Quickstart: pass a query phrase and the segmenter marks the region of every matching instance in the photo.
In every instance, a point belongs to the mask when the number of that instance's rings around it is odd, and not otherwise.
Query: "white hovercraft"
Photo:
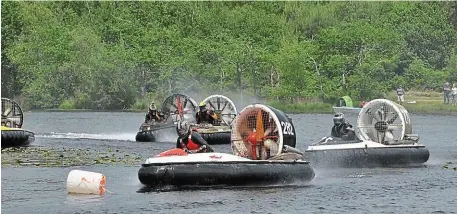
[[[386,99],[376,99],[367,103],[362,109],[358,115],[357,120],[356,135],[358,139],[350,141],[332,137],[326,137],[317,143],[310,146],[305,152],[313,165],[326,167],[331,166],[353,167],[360,166],[412,165],[426,163],[429,157],[429,150],[423,145],[418,143],[419,137],[417,134],[412,134],[412,124],[408,112],[404,107]]]
[[[253,104],[244,108],[232,123],[232,146],[233,154],[219,153],[187,153],[180,149],[173,149],[147,159],[138,172],[139,179],[142,184],[149,186],[163,186],[170,185],[174,186],[211,185],[248,185],[288,183],[296,181],[311,181],[315,174],[308,162],[303,160],[302,153],[295,148],[296,140],[295,129],[290,119],[282,112],[271,107],[259,104]]]

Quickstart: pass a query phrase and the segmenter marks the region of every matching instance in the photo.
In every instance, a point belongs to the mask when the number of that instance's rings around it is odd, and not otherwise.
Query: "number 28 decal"
[[[293,127],[291,123],[289,122],[285,122],[281,121],[281,125],[283,129],[283,134],[290,135],[294,135]]]

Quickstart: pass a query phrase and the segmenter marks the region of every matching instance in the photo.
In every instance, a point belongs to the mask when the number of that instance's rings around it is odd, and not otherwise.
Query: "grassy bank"
[[[277,101],[273,101],[268,103],[268,105],[283,111],[287,113],[333,113],[333,109],[331,104],[318,102],[307,102],[297,103],[291,104],[281,103]]]
[[[405,97],[405,101],[403,105],[410,113],[417,114],[444,115],[457,115],[457,105],[445,105],[443,102],[443,94],[438,92],[429,92],[411,91],[406,93]],[[332,104],[316,102],[306,102],[290,104],[286,103],[274,102],[269,102],[268,104],[287,113],[333,113]],[[397,101],[397,96],[395,92],[391,92],[384,97],[395,102]],[[359,103],[359,101],[353,100],[353,103],[356,107]]]
[[[402,105],[411,113],[422,114],[445,115],[457,115],[457,105],[445,105],[444,102],[443,93],[437,92],[408,91],[404,96],[406,102]],[[397,96],[395,92],[390,92],[386,98],[393,101],[397,101]]]
[[[444,115],[457,115],[457,105],[447,105],[443,104],[443,94],[438,92],[408,91],[405,95],[405,103],[402,104],[410,113],[419,114]],[[333,104],[313,101],[311,102],[289,103],[285,103],[277,101],[270,101],[265,103],[287,113],[333,113]],[[129,109],[117,110],[103,110],[81,109],[77,109],[69,108],[69,105],[63,105],[64,108],[39,110],[32,110],[36,111],[65,112],[146,112],[148,107],[148,102],[147,98],[142,100],[137,100],[133,106]],[[385,98],[396,102],[397,98],[396,93],[392,91],[393,92],[387,94]],[[358,105],[359,101],[353,100],[354,105]],[[160,103],[156,103],[158,108],[160,108]]]

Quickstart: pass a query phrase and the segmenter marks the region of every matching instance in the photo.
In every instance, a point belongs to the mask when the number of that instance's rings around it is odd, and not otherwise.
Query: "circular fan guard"
[[[375,99],[365,105],[360,112],[357,119],[358,131],[357,133],[359,138],[363,140],[368,140],[385,144],[390,144],[397,141],[403,140],[407,134],[411,134],[412,130],[411,122],[407,111],[404,107],[386,99]]]
[[[237,115],[237,110],[235,104],[228,97],[221,95],[212,95],[203,100],[203,101],[213,109],[218,117],[218,120],[223,124],[229,126],[233,123],[232,122]]]
[[[1,98],[1,125],[4,126],[16,128],[21,128],[23,124],[23,113],[18,103],[13,100],[6,98]]]
[[[267,159],[274,156],[279,155],[283,152],[284,144],[295,148],[296,138],[294,126],[284,113],[271,107],[260,104],[255,104],[245,107],[233,121],[232,134],[232,149],[234,154],[236,155],[253,159]]]
[[[195,121],[195,115],[197,111],[197,103],[191,98],[183,94],[173,94],[166,98],[162,105],[161,110],[162,113],[166,115],[172,116],[173,123],[174,122],[185,120],[191,122]]]

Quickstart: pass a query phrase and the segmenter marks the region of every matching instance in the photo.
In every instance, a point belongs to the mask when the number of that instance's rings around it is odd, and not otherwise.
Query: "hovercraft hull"
[[[139,132],[137,132],[135,139],[138,142],[155,142],[162,137],[168,136],[171,135],[176,135],[173,124],[162,124],[158,125],[146,126],[140,128]]]
[[[428,161],[430,155],[428,149],[422,145],[395,145],[393,146],[375,147],[343,148],[306,150],[305,153],[307,158],[313,166],[322,167],[370,167],[383,166],[406,165],[417,165],[422,164]]]
[[[34,133],[31,132],[26,130],[15,128],[7,128],[2,127],[1,134],[1,148],[15,147],[22,146],[26,146],[33,142],[35,139]]]
[[[212,153],[206,153],[202,154],[196,154],[186,156],[177,157],[174,162],[160,161],[153,163],[144,163],[137,174],[141,183],[148,186],[165,186],[169,185],[178,186],[191,186],[196,185],[200,186],[213,185],[260,185],[299,182],[299,181],[306,182],[311,181],[315,176],[314,171],[306,161],[258,160],[258,161],[241,158],[238,159],[230,157],[226,158],[230,154]],[[214,161],[206,161],[201,157],[205,156],[214,159]],[[193,155],[197,158],[192,158]]]
[[[141,131],[137,133],[135,139],[138,142],[155,142],[157,138],[156,133],[155,131]]]
[[[202,133],[201,135],[203,139],[205,139],[209,145],[228,144],[232,143],[231,142],[231,132],[219,132],[215,133]]]

